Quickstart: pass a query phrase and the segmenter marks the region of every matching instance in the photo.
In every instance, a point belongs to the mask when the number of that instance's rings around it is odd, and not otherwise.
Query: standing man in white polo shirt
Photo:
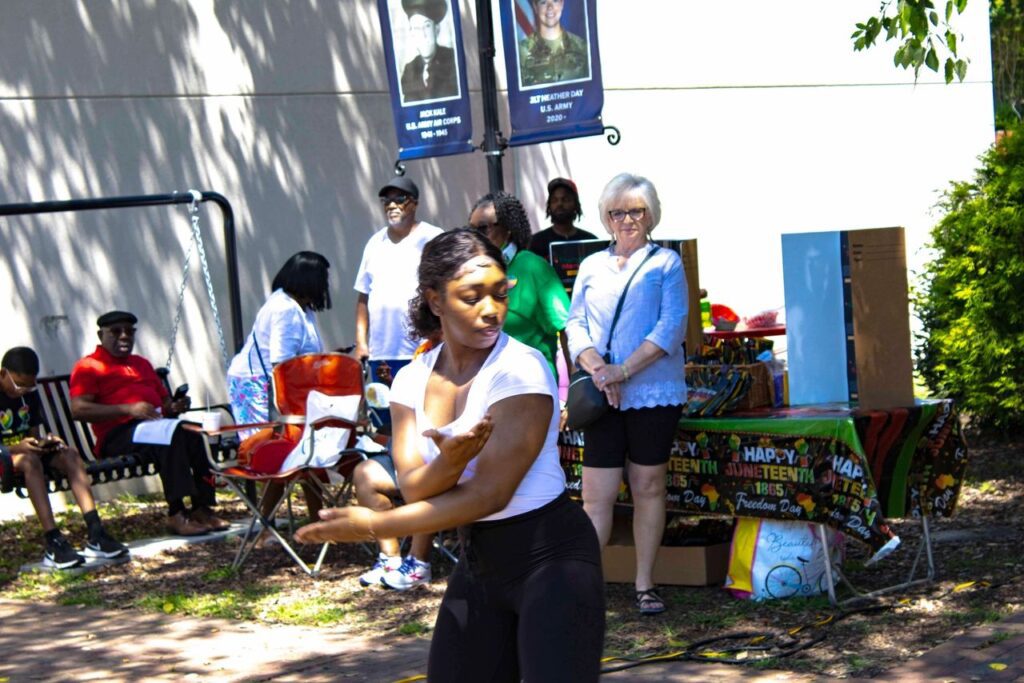
[[[389,383],[399,369],[410,361],[418,345],[417,341],[410,338],[408,319],[409,302],[416,294],[421,253],[425,244],[444,231],[416,217],[420,189],[408,177],[400,176],[392,179],[379,190],[379,196],[387,224],[375,233],[366,244],[354,287],[358,294],[356,306],[356,357],[369,361],[372,380],[382,379]],[[381,555],[374,567],[359,579],[363,585],[382,584],[400,591],[431,580],[431,569],[427,561],[432,535],[413,536],[409,554],[403,561],[397,539],[379,539]],[[376,509],[390,509],[390,497],[398,493],[394,467],[387,455],[373,457],[360,465],[353,476],[359,504]],[[382,429],[390,429],[389,415]]]

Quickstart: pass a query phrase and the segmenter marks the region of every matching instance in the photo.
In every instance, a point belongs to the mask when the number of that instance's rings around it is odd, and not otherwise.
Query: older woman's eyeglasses
[[[608,211],[608,215],[611,220],[616,223],[620,223],[624,221],[627,215],[633,221],[640,221],[646,214],[646,208],[641,207],[625,210],[617,209]]]

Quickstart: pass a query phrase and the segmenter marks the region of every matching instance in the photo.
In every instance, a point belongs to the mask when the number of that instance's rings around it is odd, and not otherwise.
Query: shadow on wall
[[[1,203],[172,192],[192,188],[222,192],[235,206],[245,334],[278,266],[297,249],[317,249],[331,260],[335,308],[320,318],[329,345],[352,343],[353,281],[365,239],[382,223],[375,190],[392,173],[396,150],[374,0],[335,2],[208,2],[200,0],[148,3],[40,3],[30,0],[10,0],[0,30]],[[163,364],[188,242],[188,221],[185,207],[155,207],[0,219],[0,236],[6,246],[0,277],[13,313],[0,333],[0,345],[32,344],[41,352],[44,373],[67,372],[76,358],[94,347],[96,314],[114,307],[135,310],[141,320],[137,351]],[[409,173],[423,187],[422,217],[445,227],[464,224],[472,200],[487,191],[483,158],[472,155],[409,163]],[[222,368],[198,260],[193,256],[175,362],[175,378],[223,396]],[[228,321],[225,270],[219,211],[207,204],[201,211],[208,258],[225,325]],[[478,84],[474,21],[466,11],[463,31],[471,81]],[[474,115],[479,136],[482,118],[477,97]]]

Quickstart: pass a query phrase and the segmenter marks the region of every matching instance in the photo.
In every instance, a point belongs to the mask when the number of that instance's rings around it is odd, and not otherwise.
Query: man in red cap
[[[529,245],[529,250],[550,262],[549,246],[553,242],[598,239],[594,234],[578,228],[574,224],[582,215],[577,188],[574,182],[570,179],[558,177],[551,180],[548,185],[547,215],[552,221],[551,227],[534,234]]]

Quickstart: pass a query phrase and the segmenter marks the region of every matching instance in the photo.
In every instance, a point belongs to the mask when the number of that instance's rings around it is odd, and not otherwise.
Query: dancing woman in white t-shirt
[[[426,245],[419,270],[418,294],[409,307],[412,325],[421,337],[441,328],[445,342],[400,370],[391,389],[391,408],[395,427],[393,452],[406,505],[381,513],[358,507],[324,510],[320,522],[301,528],[295,536],[302,542],[358,541],[459,527],[463,555],[450,580],[436,623],[427,673],[430,681],[597,681],[604,633],[604,590],[596,532],[581,508],[567,497],[557,450],[557,388],[542,354],[500,332],[507,312],[508,281],[500,251],[474,231],[462,229],[439,235]]]

